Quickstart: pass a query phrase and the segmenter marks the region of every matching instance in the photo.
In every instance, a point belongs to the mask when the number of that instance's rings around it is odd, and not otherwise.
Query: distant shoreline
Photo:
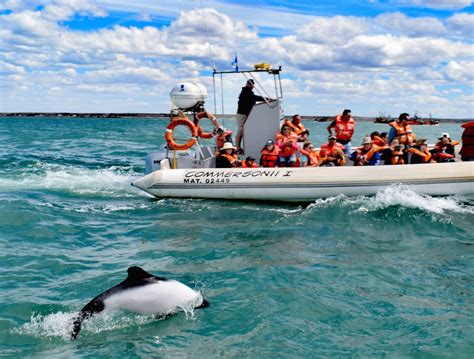
[[[0,117],[48,117],[71,118],[105,118],[107,119],[114,118],[169,118],[169,113],[80,113],[58,112],[6,112],[0,113]],[[332,121],[336,115],[328,116],[313,115],[315,116],[301,115],[302,120],[312,120],[320,122]],[[442,122],[468,122],[473,120],[471,119],[441,118],[432,118],[430,119],[422,119],[426,121],[431,120]],[[375,121],[376,117],[353,116],[356,121],[371,122]],[[221,118],[230,118],[236,116],[232,114],[228,114],[224,115],[220,115]],[[285,117],[291,117],[291,115],[285,115]]]

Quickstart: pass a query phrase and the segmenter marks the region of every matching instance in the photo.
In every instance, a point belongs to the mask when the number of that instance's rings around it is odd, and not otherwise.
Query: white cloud
[[[25,74],[25,70],[23,66],[19,66],[15,65],[2,61],[0,61],[0,74],[5,75],[10,75],[14,74],[23,75]]]
[[[121,111],[167,111],[169,89],[178,81],[201,81],[211,90],[211,79],[200,75],[204,69],[209,69],[209,39],[218,69],[231,69],[230,63],[237,49],[241,69],[263,61],[282,66],[287,107],[297,112],[295,104],[307,106],[299,112],[309,114],[318,110],[337,111],[346,103],[361,107],[357,112],[368,115],[378,113],[362,113],[382,106],[388,109],[415,106],[417,102],[437,109],[438,113],[468,113],[469,107],[457,108],[472,96],[473,72],[472,14],[458,13],[443,21],[433,17],[413,18],[401,13],[382,14],[374,18],[349,16],[313,17],[275,12],[281,18],[272,18],[262,22],[269,25],[278,24],[282,29],[291,25],[294,31],[282,37],[258,37],[259,29],[249,25],[258,23],[258,11],[245,15],[250,21],[210,8],[180,12],[170,26],[146,26],[142,28],[120,25],[97,30],[81,31],[68,29],[62,22],[76,15],[101,16],[106,13],[91,2],[65,1],[48,2],[42,11],[29,8],[0,16],[0,85],[7,101],[2,100],[2,111],[7,103],[11,111],[13,105],[29,106],[18,97],[31,98],[31,110],[44,106],[42,110],[63,110],[62,106],[79,111]],[[243,78],[238,75],[226,84],[228,93],[226,112],[235,112],[235,98],[242,85]],[[142,6],[136,16],[146,14],[145,20],[152,20],[156,14],[157,8],[170,5],[171,1],[145,4],[137,0]],[[178,11],[181,5],[167,11]]]
[[[375,18],[375,24],[381,27],[385,31],[410,36],[421,37],[425,36],[442,35],[447,33],[447,30],[443,22],[435,18],[425,17],[421,17],[411,18],[399,12],[394,13],[387,13],[379,15]]]
[[[472,42],[474,33],[474,14],[462,13],[457,13],[447,19],[447,23],[451,30],[463,36],[468,40]]]
[[[45,5],[44,9],[41,13],[46,19],[54,21],[66,20],[71,18],[74,14],[78,13],[81,15],[91,15],[97,17],[102,17],[107,15],[106,11],[96,6],[95,4],[88,0],[53,0],[52,2]]]
[[[411,5],[435,9],[452,9],[450,10],[462,9],[471,5],[473,1],[469,0],[400,0],[396,1],[404,5]]]
[[[4,2],[0,3],[0,10],[15,10],[23,8],[23,4],[21,0],[5,0]]]
[[[312,43],[329,44],[343,44],[348,40],[357,36],[368,32],[370,28],[368,21],[364,18],[338,16],[326,18],[318,16],[308,24],[304,25],[299,29],[297,31],[298,38],[304,41]]]
[[[443,70],[443,74],[444,74],[447,80],[455,82],[465,82],[463,81],[469,82],[474,86],[474,61],[459,61],[461,62],[454,61],[450,61]]]

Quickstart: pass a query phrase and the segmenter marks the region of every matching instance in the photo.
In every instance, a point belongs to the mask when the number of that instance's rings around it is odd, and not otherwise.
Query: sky
[[[237,55],[240,70],[251,69],[255,63],[268,62],[274,67],[281,66],[285,114],[334,115],[349,107],[355,116],[397,115],[403,112],[438,118],[474,118],[474,6],[471,0],[319,0],[209,0],[0,0],[0,112],[121,112],[146,113],[169,112],[171,108],[170,89],[181,82],[200,82],[210,92],[205,106],[212,111],[217,104],[218,112],[235,113],[238,94],[246,81],[242,73],[223,76],[223,92],[219,80],[216,96],[224,99],[224,103],[214,104],[212,70],[233,71],[232,62]],[[259,74],[259,82],[267,88],[271,97],[274,84],[271,76]]]

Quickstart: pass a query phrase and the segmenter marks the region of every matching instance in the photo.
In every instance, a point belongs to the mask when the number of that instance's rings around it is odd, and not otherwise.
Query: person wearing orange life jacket
[[[387,134],[386,132],[380,133],[377,131],[375,131],[370,134],[370,137],[374,145],[380,146],[382,147],[387,145],[387,141],[386,143],[387,138]]]
[[[471,122],[466,123],[460,126],[464,129],[462,135],[462,147],[460,153],[462,161],[474,161],[474,121],[469,121]]]
[[[439,140],[435,145],[434,149],[430,151],[433,155],[433,159],[437,162],[456,162],[455,155],[455,146],[460,142],[451,140],[451,139],[448,133],[443,133]]]
[[[226,130],[222,127],[218,127],[216,131],[216,148],[219,149],[223,146],[225,142],[229,142],[232,143],[232,135],[233,131],[229,130]]]
[[[280,151],[277,166],[280,167],[291,167],[295,165],[296,161],[296,154],[299,150],[297,143],[297,135],[292,132],[290,126],[284,123],[280,131],[276,136],[276,145],[279,147]]]
[[[378,164],[381,156],[380,152],[387,148],[386,146],[382,147],[383,146],[378,146],[373,143],[370,137],[365,137],[362,142],[362,146],[355,151],[351,154],[350,159],[354,162],[354,166],[372,166]]]
[[[328,133],[332,136],[332,128],[334,128],[337,142],[343,145],[345,154],[351,154],[351,141],[353,134],[355,130],[355,122],[351,115],[351,109],[345,109],[341,115],[337,115],[335,119],[327,128]]]
[[[314,150],[314,145],[310,142],[305,142],[302,149],[300,151],[301,155],[300,162],[301,167],[317,167],[321,164],[318,151]]]
[[[429,150],[428,148],[427,141],[426,139],[417,139],[415,145],[411,147],[406,151],[409,153],[410,157],[409,163],[412,164],[417,164],[434,162],[432,159],[432,155]]]
[[[398,138],[401,145],[407,148],[415,142],[416,138],[415,134],[413,132],[411,127],[408,123],[410,119],[410,115],[407,113],[402,113],[399,117],[398,121],[394,121],[389,123],[390,128],[391,127],[388,138],[388,142],[391,143],[391,140],[396,137]]]
[[[382,155],[382,160],[384,160],[384,164],[387,165],[393,165],[404,164],[405,162],[404,158],[405,156],[402,147],[399,143],[399,142],[398,138],[394,138],[391,143],[389,147],[383,150]]]
[[[244,168],[257,168],[258,166],[255,162],[255,158],[249,156],[245,158],[246,159],[242,161],[242,163],[241,167]]]
[[[321,147],[319,155],[321,159],[320,166],[343,166],[346,162],[343,150],[344,150],[344,146],[336,141],[336,137],[333,135],[328,136],[328,142],[323,144]]]
[[[260,165],[260,166],[265,167],[276,167],[279,155],[280,150],[279,147],[275,146],[274,141],[270,140],[269,139],[266,143],[265,147],[261,150]]]
[[[304,132],[306,133],[306,130],[304,126],[301,122],[301,116],[297,114],[293,115],[292,120],[286,120],[284,123],[288,125],[291,129],[293,133],[295,133],[298,137],[298,141],[302,143],[302,139],[300,139],[300,135]]]
[[[240,163],[236,154],[235,153],[236,148],[230,142],[226,142],[220,150],[219,154],[216,158],[216,168],[226,168],[239,167]]]

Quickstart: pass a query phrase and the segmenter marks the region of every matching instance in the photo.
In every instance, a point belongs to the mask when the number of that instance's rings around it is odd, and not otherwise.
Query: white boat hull
[[[166,170],[156,171],[135,181],[131,184],[158,198],[172,197],[177,198],[203,198],[286,201],[311,201],[318,198],[324,198],[343,194],[347,196],[373,195],[382,189],[395,184],[407,185],[418,193],[433,195],[466,195],[474,193],[474,162],[457,162],[455,163],[385,166],[300,168],[258,168],[248,169],[242,168],[220,169],[211,168]]]

